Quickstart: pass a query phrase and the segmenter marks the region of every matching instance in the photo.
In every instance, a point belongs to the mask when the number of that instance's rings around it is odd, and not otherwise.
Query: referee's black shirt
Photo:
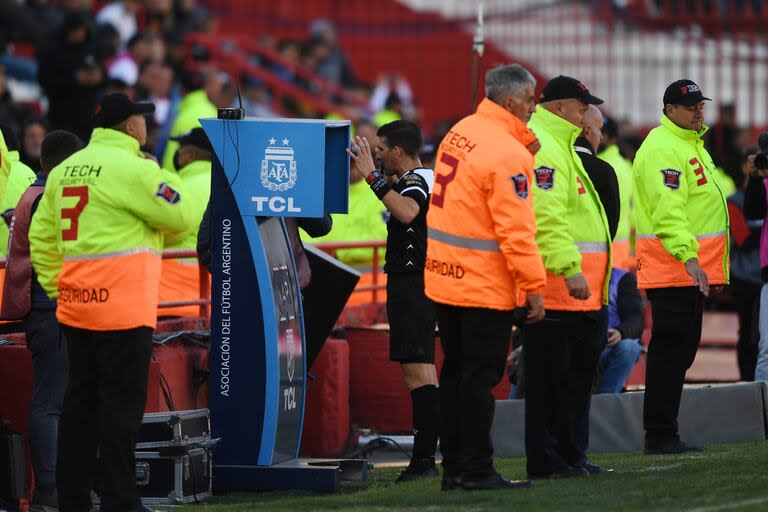
[[[384,271],[388,274],[419,272],[423,272],[426,258],[427,236],[426,216],[434,180],[434,171],[426,168],[416,168],[402,175],[392,188],[397,193],[415,200],[419,206],[419,212],[415,219],[409,224],[403,224],[390,214],[387,223],[388,232]]]

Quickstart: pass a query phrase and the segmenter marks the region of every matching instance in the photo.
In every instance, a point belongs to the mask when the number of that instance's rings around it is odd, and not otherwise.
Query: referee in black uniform
[[[434,477],[439,474],[434,459],[439,430],[439,398],[434,360],[434,336],[436,317],[434,305],[424,294],[424,272],[427,238],[426,216],[434,178],[433,170],[422,167],[419,157],[422,137],[417,125],[408,121],[399,120],[384,125],[377,131],[378,141],[372,151],[368,139],[357,137],[358,153],[347,150],[354,163],[373,191],[389,210],[387,245],[384,270],[387,274],[387,311],[390,327],[390,359],[401,364],[405,384],[411,395],[414,427],[414,446],[409,467],[401,473],[396,481],[402,482],[421,477]],[[381,172],[375,171],[376,163],[380,166]]]

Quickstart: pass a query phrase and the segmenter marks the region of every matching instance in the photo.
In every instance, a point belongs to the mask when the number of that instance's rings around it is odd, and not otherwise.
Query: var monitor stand
[[[344,151],[349,143],[349,121],[269,119],[202,119],[201,123],[214,147],[211,200],[212,276],[212,305],[210,359],[210,410],[213,436],[222,438],[214,454],[215,472],[214,487],[218,490],[298,489],[336,491],[342,480],[366,480],[368,466],[366,460],[310,460],[298,458],[304,411],[306,388],[305,342],[301,296],[294,261],[283,217],[320,217],[327,213],[347,213],[349,160]]]

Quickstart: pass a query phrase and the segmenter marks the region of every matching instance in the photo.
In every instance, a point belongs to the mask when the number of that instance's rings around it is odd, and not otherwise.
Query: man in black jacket
[[[596,150],[599,146],[602,136],[603,116],[601,111],[594,105],[590,105],[587,111],[583,116],[582,121],[583,130],[581,136],[574,142],[574,148],[581,160],[585,170],[593,184],[605,211],[609,226],[609,231],[612,239],[616,236],[620,214],[620,201],[618,181],[614,170],[611,165],[596,156]]]

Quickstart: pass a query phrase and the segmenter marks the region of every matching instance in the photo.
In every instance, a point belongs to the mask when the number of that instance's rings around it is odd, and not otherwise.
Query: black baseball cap
[[[578,99],[588,104],[599,105],[603,103],[603,100],[591,94],[587,87],[581,82],[574,78],[561,75],[550,80],[544,87],[541,94],[540,102],[546,102],[564,99]]]
[[[691,106],[703,101],[711,101],[710,98],[704,97],[698,85],[691,80],[683,79],[674,82],[666,88],[663,98],[663,102],[665,106],[669,104]]]
[[[124,121],[133,115],[145,115],[155,112],[155,104],[148,102],[133,102],[125,93],[112,93],[104,96],[96,108],[93,120],[96,127],[112,127],[117,125]]]
[[[181,145],[191,145],[207,151],[213,151],[213,148],[203,128],[196,127],[186,134],[174,137],[170,137],[170,140],[176,141]]]

